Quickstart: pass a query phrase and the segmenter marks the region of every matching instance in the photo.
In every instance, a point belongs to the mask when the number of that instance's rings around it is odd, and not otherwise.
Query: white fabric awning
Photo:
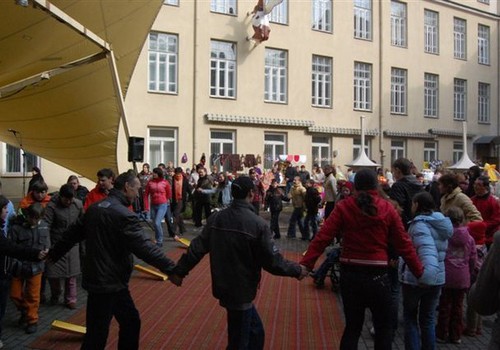
[[[134,68],[149,31],[163,0],[101,0],[97,1],[55,0],[50,2],[57,7],[51,14],[51,4],[41,0],[30,1],[28,7],[19,6],[13,1],[0,1],[0,140],[19,148],[19,140],[26,151],[35,154],[92,179],[98,169],[106,167],[118,170],[116,149],[119,125],[122,114],[119,91],[115,85],[113,66],[109,48],[113,51],[121,89],[125,95]],[[56,19],[54,13],[58,14],[57,8],[61,10],[62,18]],[[18,131],[17,138],[9,129]]]

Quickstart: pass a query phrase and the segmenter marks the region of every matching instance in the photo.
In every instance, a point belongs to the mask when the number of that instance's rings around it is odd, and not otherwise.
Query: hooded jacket
[[[454,232],[448,243],[448,247],[445,260],[446,282],[445,286],[448,288],[463,289],[468,289],[470,286],[472,272],[473,273],[477,258],[475,242],[469,233],[467,226],[454,227]]]
[[[441,198],[441,204],[440,208],[443,213],[447,211],[451,206],[456,206],[462,209],[465,217],[467,221],[483,221],[481,214],[467,195],[462,192],[461,188],[457,186],[451,193],[444,194]]]
[[[417,215],[411,223],[408,231],[419,258],[424,268],[424,273],[418,280],[408,268],[405,262],[400,260],[399,267],[399,278],[402,283],[413,285],[423,284],[433,286],[443,285],[445,282],[445,267],[444,262],[448,245],[448,239],[453,235],[453,227],[450,219],[439,212],[434,212],[429,215]]]

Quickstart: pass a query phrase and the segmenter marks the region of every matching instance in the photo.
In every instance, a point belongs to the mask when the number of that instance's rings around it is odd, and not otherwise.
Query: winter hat
[[[365,168],[356,172],[355,180],[354,181],[354,185],[355,189],[359,191],[376,189],[378,185],[377,175],[375,171],[371,169]]]
[[[241,176],[234,180],[232,184],[231,189],[232,196],[236,199],[242,199],[246,198],[249,192],[249,191],[254,189],[254,184],[250,177],[246,176]]]

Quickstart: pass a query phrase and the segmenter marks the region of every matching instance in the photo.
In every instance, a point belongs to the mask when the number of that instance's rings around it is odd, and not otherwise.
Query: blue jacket
[[[448,239],[453,235],[453,227],[451,221],[440,212],[434,212],[429,215],[419,215],[414,218],[409,227],[408,232],[416,249],[418,255],[421,262],[424,267],[424,272],[419,280],[409,270],[403,260],[400,259],[399,268],[399,278],[402,283],[413,285],[417,285],[421,284],[434,286],[445,284],[445,267],[444,262],[448,244]]]

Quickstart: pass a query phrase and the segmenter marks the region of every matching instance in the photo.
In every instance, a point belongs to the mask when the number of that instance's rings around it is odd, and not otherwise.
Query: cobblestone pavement
[[[8,306],[3,322],[2,340],[4,344],[4,349],[11,349],[15,350],[26,349],[31,349],[27,346],[33,342],[36,338],[48,331],[53,320],[66,320],[80,309],[85,307],[86,299],[86,292],[79,287],[78,294],[77,310],[69,310],[62,305],[53,305],[43,304],[40,308],[40,318],[37,333],[29,335],[25,333],[24,329],[17,326],[17,322],[19,315],[12,302],[8,301]],[[438,344],[436,349],[443,350],[454,350],[459,349],[482,350],[487,349],[487,345],[491,335],[491,326],[495,318],[491,317],[484,318],[483,331],[482,335],[474,337],[462,337],[462,344],[458,345],[452,344]],[[282,238],[276,242],[281,250],[296,251],[300,252],[305,251],[307,247],[307,243],[299,239],[292,239]],[[374,348],[372,338],[369,333],[369,326],[367,321],[363,330],[359,345],[359,350],[366,350]],[[393,346],[394,350],[404,349],[403,330],[402,318],[400,314],[400,321],[399,326]],[[288,221],[291,211],[290,207],[286,206],[280,218],[281,235],[286,237],[286,230],[288,226]],[[190,221],[186,221],[188,230],[186,237],[189,239],[195,237],[196,233]],[[178,243],[168,240],[164,242],[164,250],[167,252],[172,249],[176,249]],[[338,294],[332,292],[332,298],[337,298],[338,302],[341,303]],[[262,212],[261,216],[269,220],[269,213]],[[50,299],[50,292],[47,285],[46,297]],[[310,283],[312,288],[312,280],[305,280],[301,283]],[[329,281],[326,281],[327,289]],[[145,225],[146,229],[151,229]],[[81,286],[80,280],[78,285]]]

